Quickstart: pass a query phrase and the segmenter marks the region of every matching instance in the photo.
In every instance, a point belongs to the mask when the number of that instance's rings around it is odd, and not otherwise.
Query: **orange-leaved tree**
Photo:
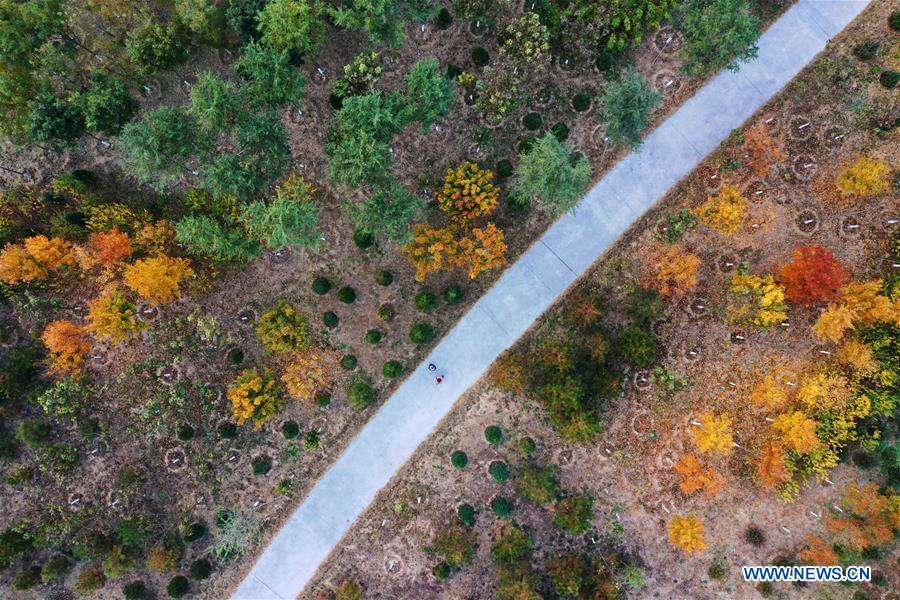
[[[794,250],[792,261],[783,266],[779,278],[785,289],[788,299],[793,302],[805,305],[835,300],[839,290],[849,282],[850,275],[846,268],[838,261],[828,249],[818,243],[799,247]]]
[[[334,382],[338,364],[338,360],[331,350],[314,346],[309,346],[293,355],[284,368],[281,376],[281,380],[290,396],[300,400],[312,401],[315,393],[329,388]]]
[[[123,279],[126,286],[145,299],[158,304],[168,303],[178,297],[180,293],[179,286],[182,280],[192,275],[193,271],[186,259],[162,255],[137,261],[125,268]]]
[[[41,340],[47,348],[50,356],[50,371],[62,375],[68,374],[75,375],[80,373],[86,356],[90,349],[90,343],[83,328],[67,320],[57,320],[48,324],[41,335]]]
[[[733,449],[733,442],[731,420],[727,414],[717,415],[711,412],[705,412],[698,417],[700,425],[692,431],[695,442],[701,453],[712,451],[728,455]]]
[[[72,266],[76,264],[75,258],[72,252],[72,244],[62,238],[58,237],[49,238],[43,235],[37,235],[25,239],[23,242],[24,247],[31,256],[49,270],[53,270],[65,265]]]
[[[98,232],[91,236],[90,245],[94,258],[107,265],[114,264],[131,255],[132,251],[132,247],[130,239],[127,233],[120,231],[118,227],[113,227],[110,231]]]
[[[422,282],[427,275],[438,270],[453,267],[459,253],[459,245],[456,239],[455,229],[451,227],[436,228],[426,224],[420,224],[413,227],[412,239],[403,247],[409,261],[416,269],[415,279]]]
[[[670,247],[660,259],[657,268],[657,278],[660,293],[669,296],[680,296],[689,292],[697,285],[698,279],[697,274],[700,264],[699,256],[689,253],[683,253],[674,247]]]
[[[775,418],[772,427],[781,434],[783,441],[788,447],[801,454],[809,453],[820,446],[820,442],[816,434],[816,421],[807,416],[805,412],[797,410],[782,414]]]
[[[13,284],[33,281],[45,277],[48,273],[47,269],[35,259],[21,244],[7,244],[0,253],[0,279],[6,283]]]
[[[489,223],[483,228],[476,228],[471,231],[471,237],[464,238],[458,242],[459,253],[456,259],[457,265],[467,270],[468,276],[473,279],[483,272],[506,265],[506,256],[507,246],[504,240],[503,230],[497,227],[493,223]]]
[[[89,303],[87,329],[100,339],[110,340],[114,342],[120,342],[133,336],[145,326],[136,316],[134,303],[127,299],[123,292],[115,287],[111,287]]]
[[[747,129],[744,133],[744,145],[750,156],[749,161],[750,166],[757,177],[766,177],[769,172],[770,164],[782,158],[784,154],[782,142],[769,133],[769,128],[764,122],[759,121]]]
[[[840,504],[843,513],[827,515],[826,526],[848,550],[858,550],[880,546],[889,542],[893,539],[892,531],[900,527],[900,495],[895,491],[888,491],[886,495],[882,495],[877,484],[872,482],[860,484],[855,482],[848,484]]]
[[[492,171],[480,168],[475,163],[465,162],[456,168],[449,168],[437,198],[440,208],[453,220],[459,222],[465,222],[478,217],[489,214],[495,210],[499,197],[499,191],[492,182],[494,175]]]
[[[781,445],[774,443],[768,443],[763,447],[759,457],[756,459],[756,475],[761,485],[770,489],[792,478],[786,467],[786,463],[787,453]]]
[[[714,496],[720,491],[726,482],[725,478],[719,472],[712,468],[704,469],[699,463],[695,455],[686,453],[675,466],[675,470],[681,475],[682,479],[679,486],[686,495],[690,495],[697,491],[702,490],[707,496]]]
[[[806,547],[798,553],[798,557],[804,564],[821,565],[821,566],[834,565],[838,562],[838,554],[833,550],[832,545],[828,544],[824,539],[817,535],[810,533],[806,537]]]
[[[687,554],[688,554],[706,549],[704,527],[702,522],[695,516],[691,514],[685,515],[676,515],[670,520],[667,527],[668,533],[668,540],[674,546],[680,549]]]

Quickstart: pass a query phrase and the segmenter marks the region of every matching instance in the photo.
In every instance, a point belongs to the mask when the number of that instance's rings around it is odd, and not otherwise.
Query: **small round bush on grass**
[[[889,17],[889,27],[894,31],[900,31],[900,9],[891,13]]]
[[[514,170],[512,163],[506,159],[502,159],[496,163],[495,170],[496,176],[500,179],[508,178],[513,174]]]
[[[900,72],[896,71],[885,71],[880,74],[879,81],[882,86],[887,89],[892,89],[896,87],[900,82]]]
[[[339,323],[339,318],[333,311],[328,311],[323,314],[323,323],[326,327],[331,328],[336,327]]]
[[[342,367],[347,370],[352,370],[356,368],[358,363],[357,358],[353,355],[346,355],[342,358],[341,363]]]
[[[315,401],[317,406],[324,408],[329,406],[331,402],[332,394],[323,392],[316,395]]]
[[[502,461],[493,461],[489,467],[489,472],[494,481],[498,483],[503,483],[507,481],[509,477],[509,470],[506,464]]]
[[[382,371],[384,377],[391,379],[401,376],[404,370],[403,364],[397,360],[390,360],[384,363]]]
[[[438,29],[443,30],[447,29],[451,25],[453,20],[451,14],[447,8],[441,8],[437,14],[435,18],[435,24]]]
[[[205,524],[201,522],[195,522],[189,525],[187,532],[182,539],[187,543],[190,543],[198,541],[206,536],[207,532],[207,528]]]
[[[281,429],[282,434],[285,439],[295,439],[299,435],[300,429],[298,424],[294,420],[284,422]]]
[[[178,426],[177,431],[177,438],[181,441],[186,441],[190,440],[194,437],[195,433],[194,428],[190,425],[185,423]]]
[[[318,277],[313,281],[312,288],[315,294],[322,295],[329,293],[328,292],[332,289],[333,285],[327,278],[323,277]]]
[[[454,285],[448,285],[443,294],[444,299],[448,304],[453,305],[460,303],[464,298],[464,292],[460,286]]]
[[[243,362],[244,358],[244,353],[242,349],[238,348],[231,348],[227,353],[227,359],[230,364],[235,366],[239,365]]]
[[[465,452],[458,450],[453,452],[451,456],[451,462],[452,466],[458,469],[462,469],[466,467],[468,463],[468,458]]]
[[[186,595],[190,589],[190,584],[188,578],[182,575],[175,575],[169,582],[166,588],[166,592],[169,597],[176,598],[180,598]]]
[[[500,496],[494,497],[491,502],[491,508],[494,514],[499,517],[502,518],[509,516],[512,510],[513,506],[512,500],[508,498]]]
[[[379,320],[387,322],[392,320],[395,315],[395,311],[392,305],[388,304],[380,305],[376,311],[376,316]]]
[[[418,310],[425,312],[429,312],[436,307],[436,297],[430,290],[424,290],[415,295],[415,305]]]
[[[385,286],[390,286],[394,279],[393,275],[390,271],[382,270],[377,272],[375,276],[375,280],[378,285]]]
[[[271,460],[265,456],[260,456],[253,459],[251,463],[252,467],[253,476],[262,476],[267,474],[271,469]]]
[[[489,53],[482,47],[477,47],[472,50],[471,56],[473,63],[478,67],[487,65],[490,59]]]
[[[366,332],[365,337],[365,341],[370,344],[377,344],[382,340],[383,336],[381,330],[371,329]]]
[[[319,447],[320,443],[320,435],[318,431],[314,430],[310,430],[305,434],[304,441],[304,448],[307,450],[311,450]]]
[[[143,581],[135,581],[125,585],[123,588],[123,595],[126,600],[145,600],[150,598],[150,593]]]
[[[745,540],[750,544],[756,547],[762,546],[765,542],[765,535],[761,528],[754,525],[750,525],[745,529],[744,536]]]
[[[865,61],[870,60],[875,57],[880,47],[880,43],[877,41],[865,41],[854,46],[853,53],[859,59]]]
[[[192,579],[197,580],[203,580],[209,577],[212,572],[212,566],[209,560],[204,558],[200,558],[192,562],[189,568],[189,574]]]
[[[567,140],[569,135],[569,130],[568,126],[564,123],[558,122],[551,127],[550,131],[554,137],[556,137],[558,141],[563,142]]]
[[[435,577],[438,581],[443,581],[448,579],[451,573],[451,567],[446,561],[442,561],[433,567],[432,572]]]
[[[364,232],[360,230],[355,230],[353,238],[355,243],[357,247],[364,250],[370,248],[374,244],[375,240],[374,236],[372,234]]]
[[[434,331],[432,327],[426,323],[417,323],[411,327],[409,335],[411,341],[419,345],[423,345],[431,342],[434,338]]]
[[[531,131],[535,131],[539,129],[542,125],[542,119],[539,113],[535,112],[531,112],[523,117],[523,124],[525,128]]]
[[[357,381],[350,386],[348,393],[348,398],[351,404],[358,409],[362,409],[368,407],[375,400],[375,394],[374,390],[370,385],[363,381]]]
[[[487,442],[493,445],[498,444],[502,441],[503,438],[502,431],[498,425],[492,425],[485,428],[484,433],[485,438]]]
[[[591,98],[590,94],[582,92],[577,94],[573,96],[572,101],[572,105],[573,109],[579,112],[584,112],[590,107],[592,98]]]
[[[467,503],[459,506],[457,511],[460,521],[465,525],[469,527],[474,527],[476,520],[476,512],[473,506]]]
[[[17,573],[13,580],[12,585],[13,589],[17,591],[24,591],[34,588],[41,580],[41,567],[37,565],[30,565]]]
[[[532,454],[536,449],[536,445],[534,441],[531,437],[526,436],[521,438],[518,440],[517,449],[520,455],[524,456],[528,456]]]
[[[236,424],[230,422],[222,423],[218,428],[218,433],[221,439],[233,439],[237,437],[238,431]]]
[[[351,304],[355,302],[356,298],[356,293],[354,289],[349,286],[345,286],[340,289],[337,294],[338,300],[346,304]]]

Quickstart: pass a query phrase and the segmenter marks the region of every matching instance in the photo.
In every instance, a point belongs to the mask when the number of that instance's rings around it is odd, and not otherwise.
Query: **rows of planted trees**
[[[549,220],[572,208],[617,148],[636,148],[646,127],[681,100],[651,76],[660,64],[677,78],[700,78],[753,56],[753,42],[773,9],[747,0],[688,1],[646,0],[601,10],[591,2],[451,2],[260,0],[133,2],[121,0],[7,0],[0,3],[0,132],[10,141],[2,150],[0,365],[0,497],[10,508],[0,534],[0,568],[14,593],[42,597],[65,588],[84,596],[225,596],[233,562],[249,553],[325,467],[333,453],[462,310]],[[592,415],[570,418],[573,436],[597,427]],[[711,44],[707,31],[721,31],[728,44]]]

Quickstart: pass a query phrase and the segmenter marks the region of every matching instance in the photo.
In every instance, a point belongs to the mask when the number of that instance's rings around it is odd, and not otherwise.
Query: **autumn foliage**
[[[469,236],[459,237],[459,232],[455,227],[435,228],[426,224],[416,225],[413,230],[413,238],[404,248],[407,258],[416,269],[416,281],[423,281],[428,274],[443,269],[451,270],[457,268],[465,269],[470,278],[474,278],[485,271],[505,265],[507,248],[503,231],[492,223],[488,223],[485,227],[472,229]]]
[[[106,232],[99,232],[94,234],[90,240],[90,246],[94,258],[102,263],[109,265],[114,264],[131,255],[132,251],[131,241],[127,233],[121,232],[116,227]]]
[[[787,298],[793,302],[805,305],[834,300],[837,296],[839,289],[849,282],[849,273],[827,248],[818,244],[799,246],[794,252],[792,261],[782,267],[779,279],[784,286]]]
[[[900,528],[900,497],[894,492],[887,496],[880,494],[876,483],[859,484],[854,482],[848,485],[840,505],[844,512],[826,517],[826,527],[848,550],[861,550],[885,544],[893,539],[892,529]]]
[[[120,290],[113,288],[106,291],[89,303],[88,310],[88,322],[87,329],[100,339],[106,339],[119,342],[131,337],[144,326],[137,318],[135,312],[135,306]]]
[[[691,211],[703,223],[724,235],[732,235],[738,231],[745,215],[747,207],[746,199],[740,193],[737,188],[729,184],[725,184],[722,190],[715,196],[710,197],[702,204]]]
[[[309,347],[295,354],[284,368],[281,379],[289,395],[300,400],[311,401],[317,391],[326,389],[333,383],[338,362],[334,354],[329,350],[313,346]]]
[[[720,491],[726,482],[725,478],[713,468],[704,469],[699,463],[695,455],[691,454],[685,454],[674,467],[682,478],[679,487],[688,496],[701,489],[707,496],[714,496]]]
[[[657,267],[657,280],[660,293],[667,296],[680,296],[689,292],[697,285],[698,279],[697,274],[700,264],[700,258],[693,254],[680,252],[677,248],[673,247],[667,250],[660,260]]]
[[[668,540],[674,546],[688,554],[706,549],[704,527],[702,522],[694,515],[689,514],[687,515],[677,515],[670,520],[667,527],[668,533]]]
[[[766,177],[769,172],[770,164],[781,159],[784,155],[782,143],[769,133],[769,128],[764,122],[760,121],[747,129],[744,133],[744,145],[749,155],[748,163],[756,177]]]
[[[72,245],[64,239],[57,237],[49,238],[43,235],[38,235],[27,238],[20,244],[7,244],[0,253],[0,280],[10,284],[33,281],[47,276],[49,272],[63,266],[73,266],[77,263],[72,250]]]
[[[180,295],[179,283],[194,273],[186,259],[169,257],[163,255],[137,261],[126,268],[123,275],[124,284],[140,296],[145,299],[158,304],[164,304],[172,301]]]
[[[785,301],[786,294],[783,286],[777,283],[771,275],[762,276],[737,274],[732,277],[730,290],[730,297],[732,301],[729,307],[730,317],[734,322],[749,322],[762,327],[767,327],[784,321],[787,317],[787,307]]]
[[[838,564],[838,556],[834,551],[831,545],[819,536],[814,534],[807,534],[806,539],[806,547],[798,553],[798,558],[805,564],[825,566]]]
[[[781,434],[783,442],[790,448],[799,453],[804,454],[816,449],[820,443],[816,435],[816,422],[810,418],[802,411],[791,411],[791,412],[780,415],[772,422],[772,427]]]
[[[814,327],[814,332],[819,339],[840,342],[848,330],[858,325],[871,325],[877,322],[887,322],[900,323],[900,305],[883,294],[882,283],[877,280],[859,283],[850,283],[840,289],[836,302],[829,305],[820,315]]]
[[[56,320],[47,325],[41,336],[41,340],[47,348],[50,356],[50,371],[62,375],[68,374],[75,375],[80,373],[86,356],[91,346],[83,328],[74,323],[64,320]]]
[[[259,427],[282,407],[283,401],[279,385],[269,370],[260,371],[254,368],[244,370],[235,380],[227,391],[227,398],[231,402],[232,414],[236,421],[241,425],[250,419]]]
[[[774,443],[770,443],[764,446],[755,464],[757,477],[761,485],[770,489],[790,479],[790,474],[787,470],[785,461],[787,457],[786,451],[781,445]]]
[[[694,440],[701,453],[711,451],[729,455],[733,448],[733,442],[731,420],[727,414],[717,415],[711,412],[706,412],[699,416],[699,425],[693,431]]]
[[[484,228],[473,229],[470,237],[463,238],[459,243],[460,252],[455,262],[459,267],[465,269],[470,279],[473,279],[483,272],[504,266],[507,261],[506,256],[507,246],[504,240],[504,232],[492,223],[488,223]]]
[[[861,156],[841,173],[837,181],[837,188],[847,194],[852,196],[867,197],[887,190],[890,184],[890,169],[886,161]]]
[[[499,197],[499,191],[492,183],[494,176],[492,171],[480,168],[472,162],[464,162],[459,167],[448,169],[442,188],[437,197],[441,209],[454,221],[463,222],[491,213],[496,207]]]

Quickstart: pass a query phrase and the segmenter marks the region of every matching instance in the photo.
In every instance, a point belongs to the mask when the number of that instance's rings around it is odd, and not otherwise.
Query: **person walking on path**
[[[435,380],[436,384],[439,384],[443,382],[444,376],[443,374],[436,374]],[[428,368],[428,370],[432,372],[436,372],[437,368],[435,364],[433,363],[429,363]]]

